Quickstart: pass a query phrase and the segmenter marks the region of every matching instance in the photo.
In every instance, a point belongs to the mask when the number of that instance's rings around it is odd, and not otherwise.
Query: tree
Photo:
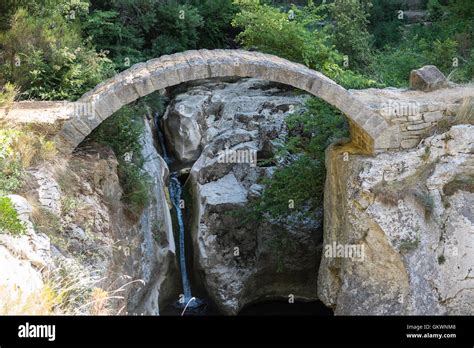
[[[334,23],[334,42],[337,49],[348,57],[349,65],[354,67],[360,70],[367,66],[372,56],[371,47],[372,35],[368,32],[369,14],[368,10],[372,7],[371,1],[354,0],[350,1],[344,0],[337,0],[330,5],[330,10]]]
[[[366,79],[350,70],[343,69],[343,56],[333,47],[330,29],[326,24],[324,12],[327,8],[326,5],[317,6],[310,2],[305,8],[291,7],[291,12],[287,13],[268,5],[262,4],[257,0],[234,0],[241,9],[232,22],[233,26],[242,30],[237,36],[237,41],[248,49],[257,49],[263,52],[274,54],[292,61],[302,63],[311,68],[322,72],[346,87],[359,88],[374,86],[376,81]]]
[[[101,81],[106,74],[109,61],[101,54],[97,54],[93,48],[82,42],[78,17],[87,11],[88,6],[85,2],[49,1],[42,1],[46,7],[40,7],[29,1],[27,8],[18,8],[10,19],[9,29],[0,33],[0,44],[3,50],[3,57],[4,63],[0,67],[0,72],[4,79],[15,84],[20,90],[20,97],[25,98],[48,99],[75,99]]]

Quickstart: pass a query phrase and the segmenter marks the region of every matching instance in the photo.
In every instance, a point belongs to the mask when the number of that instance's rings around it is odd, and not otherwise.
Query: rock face
[[[297,299],[316,299],[316,279],[321,238],[320,215],[309,221],[285,221],[243,222],[245,216],[233,216],[231,212],[239,209],[260,195],[263,187],[258,183],[261,179],[272,175],[275,167],[261,167],[254,161],[273,157],[279,143],[284,140],[286,129],[284,118],[302,106],[306,97],[302,95],[296,95],[281,86],[258,80],[248,79],[234,83],[224,82],[207,82],[191,88],[176,97],[176,102],[172,102],[167,115],[185,120],[175,120],[176,124],[185,122],[189,118],[198,123],[201,140],[199,144],[190,144],[190,149],[184,148],[183,153],[199,148],[203,150],[192,167],[186,186],[193,200],[187,227],[191,225],[194,256],[194,273],[200,277],[209,295],[224,314],[236,314],[245,304],[267,298],[287,298],[292,294]],[[179,112],[180,105],[187,105],[186,116]],[[180,139],[176,133],[174,143],[185,144],[185,139]]]
[[[474,162],[474,125],[460,125],[453,127],[445,133],[427,138],[415,149],[394,153],[380,154],[372,158],[357,156],[344,156],[345,146],[334,146],[327,151],[327,162],[328,178],[326,182],[325,201],[324,236],[325,249],[334,244],[359,246],[363,252],[363,259],[340,255],[336,258],[324,252],[318,279],[318,295],[321,300],[335,309],[335,314],[349,315],[366,314],[408,315],[449,314],[474,314],[473,240],[474,226],[474,189],[473,184]]]
[[[167,111],[163,117],[165,134],[168,141],[168,148],[172,150],[172,153],[178,161],[185,163],[194,162],[199,157],[201,150],[202,131],[199,124],[203,124],[203,114],[195,111],[205,109],[207,103],[209,103],[209,99],[207,95],[197,95],[195,96],[187,96],[184,98],[180,96],[173,100],[172,105]]]
[[[25,198],[17,195],[8,196],[18,213],[18,217],[24,224],[26,228],[25,234],[16,237],[0,233],[0,272],[1,276],[0,285],[0,314],[28,314],[28,309],[37,311],[38,314],[42,314],[41,305],[36,299],[38,293],[42,291],[44,286],[43,275],[51,265],[50,244],[49,238],[45,234],[35,232],[31,219],[32,207]]]
[[[448,81],[441,71],[437,67],[433,65],[428,65],[416,70],[412,70],[410,76],[410,88],[417,90],[428,91],[432,91],[438,89],[444,88],[448,86]]]
[[[150,202],[139,216],[131,217],[121,200],[122,192],[117,172],[118,161],[111,150],[96,144],[89,144],[85,149],[81,149],[68,161],[61,159],[54,163],[29,170],[29,191],[24,193],[28,200],[21,196],[14,195],[10,197],[27,228],[26,235],[16,236],[0,233],[0,313],[11,314],[55,314],[54,310],[42,294],[50,288],[61,291],[63,275],[67,276],[67,285],[73,288],[74,294],[78,293],[90,303],[90,293],[113,298],[105,301],[98,299],[101,306],[92,306],[78,302],[67,306],[58,314],[158,314],[163,303],[178,296],[177,271],[170,213],[165,197],[165,182],[168,174],[167,166],[156,151],[150,126],[145,120],[142,155],[146,159],[143,169],[152,178]]]
[[[150,202],[140,217],[137,234],[141,237],[141,244],[137,252],[140,258],[131,263],[128,272],[136,272],[137,262],[140,267],[139,273],[136,277],[143,280],[143,284],[140,290],[136,292],[130,297],[128,306],[134,313],[143,313],[149,315],[158,315],[161,308],[165,307],[168,303],[178,298],[178,291],[180,287],[174,239],[170,211],[166,198],[165,191],[166,187],[165,183],[169,174],[167,165],[157,152],[153,140],[153,131],[146,121],[142,139],[143,144],[142,153],[145,163],[143,168],[152,180],[151,195]]]

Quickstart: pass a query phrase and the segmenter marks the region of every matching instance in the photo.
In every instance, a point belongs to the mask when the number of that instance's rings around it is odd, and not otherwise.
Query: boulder
[[[201,95],[187,96],[187,98],[178,98],[173,101],[172,107],[169,107],[163,117],[164,131],[168,143],[168,147],[174,156],[179,162],[186,163],[193,162],[199,157],[201,149],[202,132],[204,132],[202,119],[205,105],[208,102],[209,96],[205,94]]]
[[[410,76],[410,88],[415,90],[430,91],[443,88],[448,87],[448,81],[444,75],[436,66],[432,65],[428,65],[416,70],[412,70]]]

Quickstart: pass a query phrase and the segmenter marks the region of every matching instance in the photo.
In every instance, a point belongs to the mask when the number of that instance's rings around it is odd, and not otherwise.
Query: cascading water
[[[176,173],[172,173],[170,176],[170,196],[171,200],[176,212],[177,222],[178,220],[179,234],[180,266],[182,282],[184,297],[184,303],[188,303],[192,297],[190,285],[186,267],[185,252],[185,242],[184,244],[185,234],[184,236],[185,231],[181,206],[182,187]]]
[[[169,194],[176,213],[176,217],[179,229],[179,258],[180,268],[183,290],[183,296],[176,304],[177,307],[184,307],[183,313],[188,308],[194,308],[199,307],[205,303],[202,300],[192,297],[191,288],[186,266],[185,232],[185,228],[182,209],[181,207],[182,197],[182,186],[176,171],[170,174]],[[164,137],[158,122],[158,115],[155,115],[155,126],[160,144],[163,158],[169,167],[173,161],[168,154],[164,139]]]

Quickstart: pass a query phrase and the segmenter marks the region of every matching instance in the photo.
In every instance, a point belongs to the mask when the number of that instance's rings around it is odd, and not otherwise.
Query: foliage
[[[408,238],[400,240],[399,245],[399,250],[403,253],[408,253],[417,249],[420,243],[420,240],[417,238],[413,239]]]
[[[113,149],[115,154],[119,159],[123,158],[125,154],[131,152],[135,155],[139,154],[141,148],[140,137],[143,127],[137,108],[133,106],[125,106],[118,111],[113,115],[102,123],[94,132],[92,136],[94,140],[107,145]]]
[[[417,191],[413,194],[416,200],[422,207],[424,211],[425,219],[429,219],[432,216],[434,208],[434,201],[432,197],[429,193],[430,192],[422,191]]]
[[[234,31],[233,30],[231,24],[232,19],[238,11],[238,7],[234,4],[232,0],[191,0],[190,4],[196,7],[200,15],[203,19],[203,25],[198,30],[198,41],[197,46],[200,48],[206,48],[211,49],[228,47],[232,45]]]
[[[140,62],[145,59],[142,51],[144,43],[144,38],[142,32],[135,26],[124,23],[120,17],[120,13],[114,10],[104,11],[97,10],[87,16],[83,25],[84,36],[91,38],[96,46],[105,52],[107,52],[109,57],[113,60],[114,66],[118,69],[125,69],[130,65]]]
[[[17,95],[18,91],[15,86],[11,83],[7,82],[4,87],[0,90],[0,107],[10,107],[14,101]]]
[[[457,42],[449,38],[443,41],[439,40],[431,41],[425,38],[414,39],[406,42],[398,47],[390,48],[378,53],[375,57],[371,68],[376,79],[382,83],[388,86],[402,87],[407,85],[409,80],[410,71],[425,65],[436,65],[446,75],[451,75],[451,79],[463,80],[467,79],[467,74],[466,67],[462,67],[458,69],[453,68],[453,58],[457,56]]]
[[[0,197],[0,233],[3,233],[7,232],[16,235],[24,233],[26,229],[22,221],[19,219],[18,214],[12,203],[11,199],[7,197]]]
[[[472,80],[474,72],[474,54],[473,46],[474,20],[465,16],[464,10],[468,13],[474,11],[473,2],[465,3],[461,11],[459,5],[456,1],[450,1],[446,6],[440,5],[440,1],[431,1],[426,5],[434,22],[430,25],[414,24],[402,31],[403,41],[399,40],[398,36],[383,42],[383,49],[376,53],[368,69],[367,73],[378,81],[389,86],[404,87],[408,85],[410,71],[429,64],[436,65],[447,77],[456,82],[466,82]],[[387,22],[382,22],[370,29],[373,30],[385,26]],[[377,48],[382,48],[382,44],[377,44]]]
[[[372,37],[374,49],[381,49],[388,45],[390,46],[398,44],[402,38],[402,31],[403,21],[397,19],[398,11],[404,9],[403,5],[401,1],[391,0],[375,0],[377,1],[372,1],[373,5],[369,10],[369,17],[368,30]]]
[[[424,59],[419,53],[407,48],[389,48],[384,51],[374,56],[371,66],[375,79],[383,84],[387,86],[402,87],[408,85],[409,78],[411,70],[418,68],[424,65],[423,63]]]
[[[18,160],[5,160],[1,159],[0,162],[0,194],[17,193],[23,184],[23,168]]]
[[[232,44],[232,36],[233,30],[229,23],[237,10],[231,0],[164,0],[160,1],[144,0],[137,1],[121,0],[112,2],[94,2],[91,14],[84,19],[83,31],[86,38],[91,38],[96,47],[108,52],[110,57],[113,61],[116,69],[120,70],[127,69],[130,65],[166,54],[178,52],[194,48],[218,48],[227,47]]]
[[[23,184],[24,170],[29,167],[42,161],[51,161],[57,153],[56,145],[53,141],[49,140],[43,135],[38,134],[28,130],[24,130],[0,129],[0,194],[4,194],[17,193]]]
[[[359,69],[365,67],[369,62],[372,55],[371,49],[372,35],[367,31],[369,13],[368,11],[372,6],[371,1],[364,1],[358,0],[354,1],[336,0],[330,7],[330,12],[332,17],[335,22],[334,29],[333,38],[336,48],[342,53],[348,56],[350,66],[354,66]]]
[[[472,22],[472,18],[474,17],[474,3],[470,0],[450,0],[448,5],[448,9],[451,13],[452,16],[461,20],[467,20]]]
[[[348,127],[346,119],[341,112],[318,98],[312,98],[307,101],[307,111],[301,114],[295,113],[286,119],[291,136],[288,142],[292,144],[289,148],[291,152],[303,151],[309,154],[312,158],[323,159],[325,149],[333,142],[337,140],[348,136]]]
[[[156,26],[154,26],[153,31],[156,35],[153,41],[150,54],[156,57],[166,54],[183,51],[187,49],[196,48],[198,40],[198,29],[203,26],[203,17],[199,14],[198,9],[187,4],[181,5],[176,2],[171,1],[160,5],[156,10],[156,15],[160,20],[156,22]]]
[[[439,257],[438,255],[438,264],[442,265],[443,264],[445,263],[446,259],[444,255],[440,255]]]
[[[273,218],[285,217],[294,213],[311,215],[314,210],[321,206],[322,202],[325,178],[324,153],[327,146],[336,140],[348,136],[348,128],[344,117],[340,112],[321,100],[314,98],[308,100],[306,106],[307,110],[302,113],[295,113],[286,119],[289,135],[285,147],[287,155],[297,156],[288,166],[278,168],[270,179],[262,180],[265,188],[261,197],[246,209],[246,219],[260,219],[267,215]]]
[[[124,107],[117,112],[101,124],[91,135],[91,139],[103,144],[110,146],[113,150],[119,162],[118,170],[120,182],[124,192],[123,200],[128,204],[131,213],[136,217],[148,202],[149,196],[149,178],[141,169],[143,165],[144,159],[141,153],[142,146],[141,139],[141,135],[144,127],[142,118],[145,112],[143,103],[135,103],[134,105]]]
[[[429,19],[432,21],[438,21],[442,19],[444,12],[444,10],[438,0],[429,0],[428,3],[427,7]]]
[[[347,87],[366,87],[375,85],[375,81],[369,80],[352,72],[342,69],[343,57],[331,44],[331,38],[329,28],[324,25],[325,17],[323,13],[325,6],[316,6],[312,2],[302,9],[292,6],[294,18],[287,13],[258,1],[248,0],[234,0],[241,7],[241,11],[236,15],[232,23],[236,27],[243,30],[237,36],[236,40],[248,49],[256,49],[263,52],[274,54],[292,61],[302,63],[313,69],[320,71]]]
[[[16,140],[19,134],[19,131],[3,129],[0,132],[0,194],[3,195],[17,192],[22,185],[23,171],[20,160],[15,153],[14,146]]]
[[[305,212],[308,208],[312,210],[320,206],[322,198],[322,189],[324,182],[324,175],[321,175],[321,168],[324,172],[324,165],[319,161],[313,159],[306,155],[302,155],[296,160],[288,166],[280,168],[276,171],[271,179],[267,179],[263,181],[265,188],[258,206],[260,212],[268,214],[272,217],[276,217],[289,215],[295,211]]]
[[[25,9],[19,8],[11,18],[10,27],[7,31],[0,33],[0,44],[3,49],[4,64],[0,66],[0,72],[8,81],[12,82],[20,88],[22,98],[53,99],[75,99],[101,81],[105,75],[108,61],[103,55],[97,53],[81,41],[80,33],[75,20],[67,19],[63,14],[60,7],[52,10],[43,9],[44,15],[29,12]]]

